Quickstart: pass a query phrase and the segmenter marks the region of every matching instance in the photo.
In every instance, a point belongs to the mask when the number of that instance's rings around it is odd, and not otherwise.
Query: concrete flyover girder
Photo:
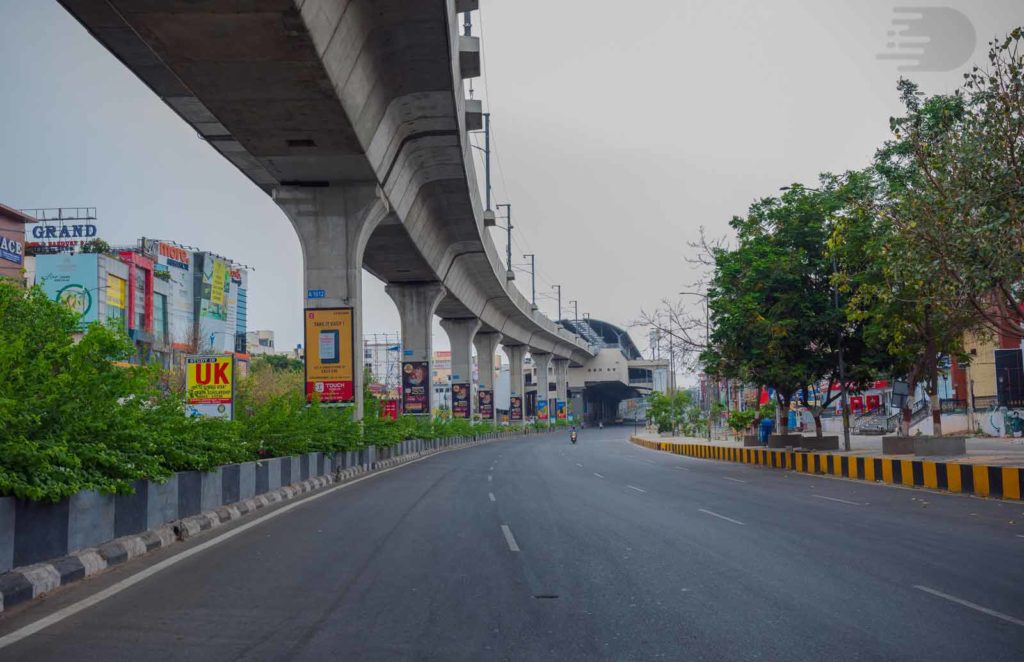
[[[466,103],[462,89],[464,53],[472,50],[459,34],[457,11],[472,11],[478,4],[473,0],[426,3],[403,0],[256,0],[244,3],[231,0],[184,3],[179,0],[107,0],[60,0],[61,4],[220,153],[267,193],[292,186],[328,187],[373,183],[392,213],[379,223],[366,244],[363,266],[387,283],[436,281],[487,329],[500,332],[511,342],[536,345],[577,362],[592,355],[589,345],[533,311],[530,304],[506,278],[506,267],[484,227],[471,146],[466,133]]]

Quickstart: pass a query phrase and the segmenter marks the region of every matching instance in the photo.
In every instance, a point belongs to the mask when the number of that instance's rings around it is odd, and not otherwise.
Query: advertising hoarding
[[[510,396],[509,418],[512,422],[521,421],[523,420],[523,404],[521,396]]]
[[[354,388],[352,308],[319,308],[304,310],[305,369],[306,397],[311,401],[317,394],[321,403],[354,403]]]
[[[538,420],[548,420],[548,400],[544,399],[537,399],[536,404],[537,416]]]
[[[566,401],[555,399],[555,412],[557,420],[565,420],[567,415],[566,406]]]
[[[425,361],[408,361],[402,363],[402,393],[403,413],[408,414],[430,414],[430,408],[429,363]]]
[[[83,329],[98,318],[98,254],[53,254],[36,256],[37,282],[41,282],[44,292],[51,298],[59,302],[80,315],[80,328]]]
[[[494,403],[493,390],[487,389],[480,389],[478,392],[478,411],[482,420],[491,420],[494,416]]]
[[[471,413],[470,400],[471,396],[470,384],[466,383],[452,383],[452,414],[453,418],[471,418]]]
[[[230,285],[230,265],[224,260],[205,252],[202,256],[202,272],[199,280],[200,290],[198,342],[199,346],[217,352],[229,352],[234,350],[234,329],[228,326],[228,304]]]
[[[381,418],[397,420],[398,416],[398,401],[389,399],[382,401]]]
[[[168,331],[171,344],[180,348],[188,348],[192,342],[195,331],[195,285],[192,271],[193,255],[191,251],[167,242],[146,239],[143,250],[156,261],[155,272],[168,274],[167,280],[169,284],[168,315]]]
[[[186,356],[186,414],[191,417],[206,417],[232,419],[233,415],[234,375],[234,357],[229,355],[225,356],[194,356]]]

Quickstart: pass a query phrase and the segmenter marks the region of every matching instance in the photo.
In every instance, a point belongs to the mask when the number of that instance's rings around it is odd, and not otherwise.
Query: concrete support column
[[[403,412],[413,414],[431,416],[433,395],[431,365],[432,357],[432,327],[434,311],[446,293],[444,286],[438,282],[420,283],[391,283],[384,288],[398,308],[401,321],[402,345]],[[415,389],[407,388],[411,382]]]
[[[282,187],[274,191],[274,199],[290,220],[298,236],[303,255],[305,295],[312,291],[324,295],[317,298],[304,297],[306,309],[352,307],[352,343],[350,360],[354,403],[354,418],[361,418],[363,405],[362,332],[361,287],[363,253],[373,231],[388,212],[378,196],[376,186],[371,184],[319,187]]]
[[[524,408],[525,388],[523,370],[524,360],[527,349],[526,345],[503,345],[504,350],[509,360],[510,390],[510,406],[509,419],[511,424],[516,424],[524,422]],[[514,405],[518,399],[518,413]]]
[[[482,420],[496,422],[496,409],[494,401],[495,379],[495,370],[494,361],[496,349],[503,335],[496,332],[478,333],[474,336],[473,343],[477,352],[478,385],[475,410]]]
[[[552,419],[553,403],[550,398],[549,385],[549,369],[553,357],[551,353],[531,350],[531,356],[535,369],[535,379],[537,386],[537,418],[540,420],[542,400],[547,402],[546,406],[548,414],[548,419],[549,425]]]
[[[473,405],[472,351],[474,338],[482,322],[476,318],[463,318],[461,319],[442,319],[440,323],[449,338],[451,350],[452,417],[472,418]]]
[[[568,411],[567,390],[569,359],[565,358],[553,358],[554,370],[554,374],[556,385],[555,397],[557,402],[560,402],[565,409],[567,415]],[[557,406],[552,409],[553,414],[557,419]]]

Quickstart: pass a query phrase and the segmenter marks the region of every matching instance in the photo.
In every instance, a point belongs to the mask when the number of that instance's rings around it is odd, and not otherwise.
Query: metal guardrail
[[[941,399],[940,404],[940,410],[942,414],[962,413],[967,411],[967,400],[947,398],[948,399]]]

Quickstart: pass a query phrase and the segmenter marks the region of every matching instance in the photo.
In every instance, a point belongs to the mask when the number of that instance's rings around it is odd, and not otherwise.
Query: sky
[[[813,183],[819,172],[862,167],[888,135],[888,118],[900,111],[895,86],[905,63],[877,57],[902,38],[889,35],[901,0],[743,0],[645,0],[627,4],[584,0],[483,0],[472,21],[483,48],[484,76],[472,84],[493,119],[495,201],[513,203],[513,259],[522,268],[524,253],[536,253],[538,304],[552,318],[556,313],[553,284],[562,285],[563,317],[572,317],[569,300],[578,300],[578,311],[625,327],[666,298],[673,299],[698,277],[685,259],[702,225],[711,237],[726,236],[728,221],[755,200],[794,182]],[[90,206],[98,208],[100,234],[111,243],[131,243],[141,236],[165,238],[216,252],[250,266],[249,328],[275,330],[278,348],[294,347],[301,340],[302,268],[299,243],[287,219],[270,199],[202,140],[52,0],[0,0],[0,202],[16,208]],[[972,0],[929,5],[956,9],[967,21],[947,29],[933,19],[933,42],[924,47],[928,71],[904,72],[931,94],[953,90],[970,64],[982,62],[987,41],[1024,23],[1024,1]],[[398,332],[398,313],[379,282],[367,273],[364,279],[364,332]],[[435,348],[447,348],[447,337],[435,323]],[[633,328],[634,341],[645,350],[647,330]],[[529,273],[520,273],[516,283],[529,295]],[[495,247],[504,255],[505,233],[494,232]]]

